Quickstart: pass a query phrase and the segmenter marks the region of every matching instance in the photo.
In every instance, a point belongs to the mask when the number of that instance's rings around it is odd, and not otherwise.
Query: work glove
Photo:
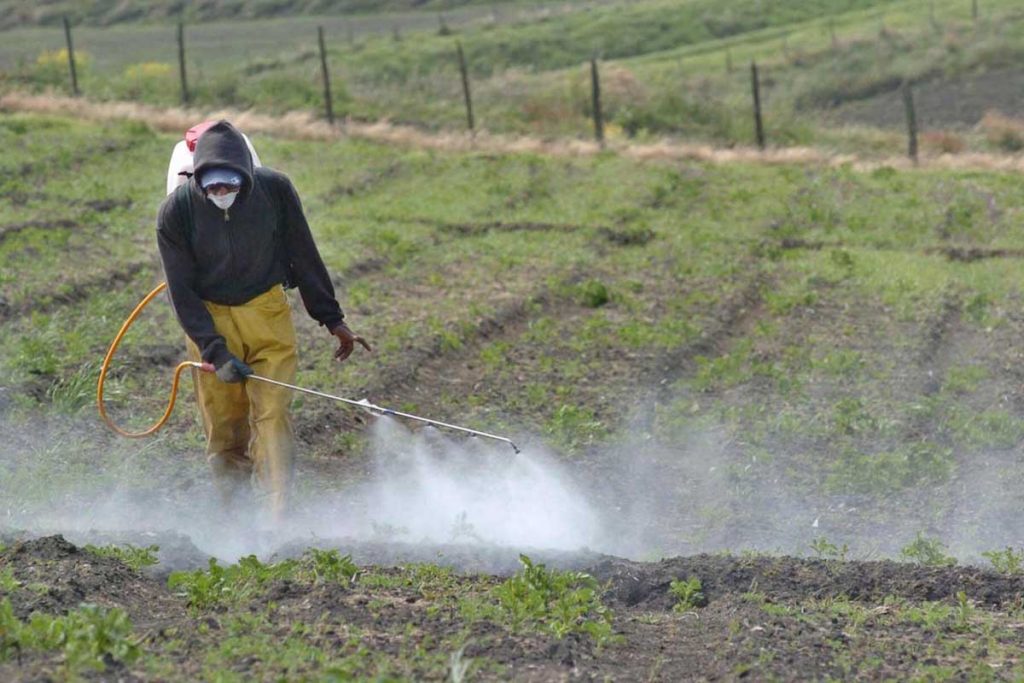
[[[245,377],[254,373],[251,367],[236,357],[232,356],[229,360],[222,364],[216,371],[217,377],[222,381],[228,383],[238,383],[244,381]]]
[[[344,322],[342,322],[331,330],[332,334],[339,339],[339,346],[334,355],[335,359],[339,361],[344,361],[350,356],[354,349],[355,342],[361,344],[367,351],[372,352],[371,346],[361,337],[352,332]]]

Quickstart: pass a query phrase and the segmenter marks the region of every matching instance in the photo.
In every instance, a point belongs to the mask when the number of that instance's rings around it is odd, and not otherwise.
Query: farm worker
[[[251,373],[293,385],[296,372],[296,337],[284,285],[297,286],[308,314],[338,339],[337,361],[347,360],[357,342],[370,352],[370,345],[347,326],[330,279],[310,231],[297,193],[288,176],[265,167],[255,167],[244,136],[228,121],[219,121],[203,132],[195,143],[193,176],[164,200],[158,211],[157,240],[173,308],[187,336],[189,358],[213,365],[216,373],[196,373],[197,396],[206,437],[208,460],[225,510],[230,512],[239,493],[255,482],[269,500],[269,511],[276,522],[284,520],[288,509],[294,446],[289,412],[290,390],[263,382],[244,380]]]

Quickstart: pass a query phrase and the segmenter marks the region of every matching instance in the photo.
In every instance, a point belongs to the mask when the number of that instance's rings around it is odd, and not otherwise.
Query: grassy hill
[[[23,28],[29,26],[61,26],[64,16],[77,24],[96,26],[107,26],[130,23],[162,23],[182,19],[195,22],[262,19],[281,17],[316,15],[350,15],[411,12],[432,13],[456,10],[477,6],[500,11],[516,5],[543,4],[543,0],[520,0],[516,2],[487,0],[295,0],[280,2],[271,0],[206,2],[197,5],[171,0],[159,0],[155,2],[126,2],[116,3],[97,1],[75,2],[59,0],[42,4],[20,0],[4,0],[0,5],[0,29]]]
[[[431,129],[462,129],[465,119],[455,51],[456,40],[462,43],[470,71],[478,124],[491,131],[584,137],[592,130],[588,57],[602,56],[603,103],[610,136],[650,139],[670,135],[725,144],[749,144],[752,140],[749,62],[760,63],[769,142],[780,145],[822,145],[846,151],[897,150],[905,145],[863,129],[903,127],[904,111],[897,87],[906,80],[921,92],[919,121],[935,134],[924,139],[925,152],[1013,150],[1024,138],[1016,127],[985,115],[990,109],[1012,117],[1024,103],[1015,94],[1024,14],[1008,0],[983,3],[976,20],[969,4],[953,0],[832,0],[816,2],[737,0],[724,8],[707,0],[643,0],[639,2],[504,6],[497,12],[472,6],[451,14],[441,31],[436,13],[376,14],[350,19],[332,16],[189,24],[187,34],[190,95],[199,106],[254,107],[268,111],[322,110],[322,89],[315,28],[325,26],[333,75],[334,111],[363,120],[387,119]],[[78,28],[80,86],[89,96],[172,105],[181,100],[172,26],[122,24],[108,29]],[[8,33],[0,55],[6,87],[66,88],[67,69],[60,30],[25,29]]]

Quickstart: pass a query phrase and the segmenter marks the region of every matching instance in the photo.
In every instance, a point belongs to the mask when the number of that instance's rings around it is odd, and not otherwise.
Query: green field
[[[189,25],[195,107],[178,112],[172,25],[153,14],[105,27],[79,25],[83,100],[48,98],[67,78],[59,57],[35,58],[63,40],[52,25],[4,31],[0,57],[0,358],[0,679],[261,680],[879,680],[1020,680],[1024,583],[1022,335],[1024,331],[1024,197],[1019,188],[1024,125],[1012,117],[1023,14],[1010,1],[966,2],[736,0],[641,0],[629,3],[443,3],[451,34],[439,35],[438,3],[396,14],[289,16],[307,5],[278,3],[282,14],[255,21]],[[300,343],[299,385],[513,438],[524,453],[300,394],[292,403],[298,446],[295,521],[271,530],[247,507],[226,518],[216,509],[188,374],[169,425],[143,441],[117,438],[97,418],[94,392],[102,358],[121,321],[162,278],[153,230],[168,158],[185,125],[229,105],[266,164],[292,177],[351,327],[376,347],[337,365],[331,340],[290,293]],[[185,344],[166,298],[158,297],[129,331],[107,381],[107,407],[118,424],[141,430],[160,415]],[[320,111],[315,26],[330,32],[338,110],[354,120],[334,128],[283,113]],[[919,94],[924,125],[920,166],[904,161],[905,138],[886,118],[906,78]],[[609,145],[590,145],[588,56],[601,51]],[[763,67],[770,151],[754,152],[748,101],[750,59]],[[468,53],[482,135],[465,137],[457,69],[450,55],[457,38]],[[96,24],[110,23],[99,3],[79,7]]]
[[[550,448],[603,510],[624,506],[605,520],[608,535],[599,549],[649,559],[704,550],[768,550],[838,559],[886,555],[933,562],[949,553],[977,562],[1017,538],[1018,449],[1024,436],[1018,386],[1023,203],[1013,174],[678,162],[637,162],[611,153],[582,157],[424,151],[342,138],[330,144],[254,134],[262,159],[293,176],[353,326],[378,348],[341,367],[331,365],[327,340],[297,308],[303,359],[299,383],[518,438],[529,449]],[[206,481],[189,397],[160,438],[141,445],[108,435],[94,417],[93,390],[100,357],[124,315],[159,280],[152,225],[165,161],[175,138],[128,120],[96,125],[58,117],[8,113],[0,121],[7,158],[0,229],[3,404],[7,467],[1,486],[10,528],[56,523],[86,497],[117,490],[149,491],[175,480]],[[521,623],[487,610],[489,583],[447,583],[440,593],[413,578],[430,605],[422,629],[468,627],[433,659],[431,640],[372,659],[359,654],[374,636],[350,628],[346,650],[324,649],[332,636],[314,612],[287,613],[291,633],[314,633],[323,653],[291,651],[240,670],[236,657],[267,647],[274,611],[249,619],[281,576],[321,591],[312,564],[230,574],[247,591],[226,623],[237,649],[212,651],[198,640],[148,636],[142,671],[214,678],[231,670],[262,676],[281,669],[317,676],[337,666],[365,675],[441,675],[480,619],[535,633],[542,650],[549,616]],[[294,407],[302,451],[298,488],[306,495],[348,496],[374,461],[361,418],[350,409],[303,399]],[[151,422],[163,407],[171,369],[182,356],[179,330],[166,304],[158,300],[133,329],[114,365],[109,404],[117,420],[136,427]],[[897,629],[921,609],[932,610],[951,648],[979,628],[1004,629],[1004,617],[975,608],[958,627],[950,607],[911,599],[885,627]],[[867,642],[834,652],[823,671],[876,671]],[[358,584],[393,639],[401,632],[376,584]],[[41,668],[79,661],[24,632]],[[11,597],[25,611],[29,566],[11,554]],[[620,605],[619,634],[676,617],[644,617]],[[587,649],[600,645],[593,667],[610,667],[617,650],[587,635]],[[996,654],[954,657],[953,672],[991,664]],[[194,618],[181,601],[160,614],[178,627]],[[507,678],[510,670],[480,654],[483,678]],[[160,492],[162,501],[190,501],[205,486]],[[454,622],[433,620],[444,605],[460,605]],[[788,605],[826,618],[838,607]],[[895,670],[925,673],[913,659]],[[731,667],[755,655],[735,652]]]

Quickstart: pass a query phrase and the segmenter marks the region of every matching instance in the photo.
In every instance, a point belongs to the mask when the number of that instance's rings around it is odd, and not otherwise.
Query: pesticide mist
[[[595,544],[601,536],[599,517],[566,468],[541,449],[531,447],[516,455],[506,444],[451,437],[431,429],[414,433],[390,418],[381,418],[372,429],[368,455],[369,477],[353,483],[337,482],[302,465],[296,482],[293,517],[282,527],[270,527],[257,494],[225,513],[198,450],[188,454],[160,439],[139,443],[115,439],[91,426],[47,423],[20,432],[19,441],[0,448],[0,464],[9,476],[4,487],[3,527],[33,534],[62,533],[75,542],[194,545],[198,550],[230,562],[249,553],[268,558],[282,549],[330,545],[344,550],[347,544],[455,545],[574,551]]]

